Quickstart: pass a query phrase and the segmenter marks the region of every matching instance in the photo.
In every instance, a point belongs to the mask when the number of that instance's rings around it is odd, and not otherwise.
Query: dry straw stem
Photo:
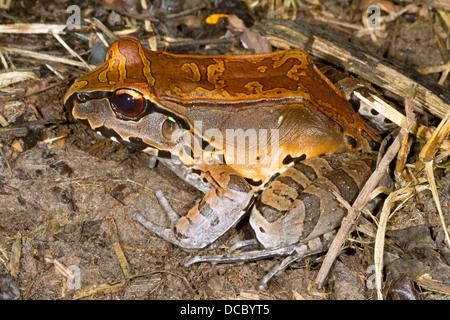
[[[30,23],[32,24],[4,24],[0,25],[0,33],[15,34],[47,34],[51,33],[64,34],[64,29],[66,28],[66,24],[36,24]]]
[[[446,115],[440,123],[424,147],[419,155],[421,160],[425,163],[425,167],[430,185],[430,187],[439,215],[440,219],[445,235],[448,247],[450,247],[450,240],[449,233],[446,227],[445,221],[440,203],[437,189],[434,176],[433,169],[433,159],[435,156],[439,147],[448,137],[450,133],[450,108]]]
[[[428,180],[430,184],[430,188],[438,211],[439,216],[445,235],[448,247],[450,248],[450,240],[449,233],[446,226],[444,217],[440,203],[436,184],[433,171],[433,162],[432,160],[425,163],[425,167],[427,174]]]
[[[0,9],[2,9],[9,10],[12,2],[12,0],[0,0]]]
[[[130,270],[131,270],[128,262],[121,246],[119,242],[118,241],[114,243],[113,248],[120,265],[122,271],[125,278],[128,278],[130,274]]]
[[[97,293],[109,294],[121,291],[122,290],[127,286],[130,284],[126,282],[124,283],[109,284],[105,283],[97,285],[91,285],[82,289],[78,290],[73,296],[73,300],[76,300],[85,299],[94,295],[99,294]]]
[[[71,49],[69,45],[67,45],[65,41],[57,34],[53,32],[52,33],[52,34],[57,40],[71,55],[75,57],[83,63],[83,64],[87,70],[93,70],[93,68],[84,61],[75,51]]]
[[[428,188],[425,186],[418,186],[417,188],[413,187],[406,187],[395,191],[390,194],[386,199],[384,203],[382,211],[380,215],[377,231],[375,239],[374,259],[375,267],[375,280],[377,292],[377,297],[380,301],[383,299],[382,288],[382,280],[383,258],[384,247],[386,227],[388,220],[390,216],[391,210],[396,201],[402,200],[406,200],[415,195],[416,194]]]
[[[22,236],[20,232],[17,232],[16,236],[11,249],[11,254],[9,266],[10,273],[13,277],[17,278],[20,268],[20,261],[22,250]]]
[[[374,109],[388,119],[400,127],[402,126],[406,118],[406,117],[387,103],[375,95],[371,95],[372,101],[363,96],[358,92],[354,91],[354,95],[367,105]]]
[[[89,70],[94,69],[89,65],[75,52],[63,41],[59,34],[64,34],[65,24],[5,24],[0,26],[0,33],[31,34],[51,34],[75,57],[81,61],[79,63],[75,61],[46,54],[14,48],[0,47],[1,52],[21,55],[25,57],[29,57],[38,60],[61,63],[78,67]]]
[[[24,57],[27,57],[32,58],[36,60],[40,60],[49,62],[58,63],[74,66],[75,66],[82,69],[86,69],[86,67],[85,63],[80,62],[64,58],[52,56],[52,55],[40,53],[32,51],[14,48],[2,47],[0,47],[0,50],[6,53],[11,54],[15,54],[20,55]]]
[[[107,37],[114,41],[118,40],[119,38],[117,35],[104,25],[101,21],[96,18],[92,18],[90,19],[85,19],[89,22],[104,33],[105,33]]]
[[[2,88],[18,82],[24,81],[26,80],[37,79],[37,75],[33,72],[29,71],[12,71],[14,72],[0,73],[0,88]]]

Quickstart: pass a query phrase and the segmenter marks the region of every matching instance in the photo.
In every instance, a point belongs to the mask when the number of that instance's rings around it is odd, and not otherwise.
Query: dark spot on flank
[[[172,155],[169,151],[165,150],[158,150],[158,157],[160,158],[169,159],[173,156]]]
[[[294,162],[294,158],[292,158],[290,154],[288,155],[283,159],[282,163],[286,165],[292,162],[293,160]]]
[[[352,149],[356,147],[357,145],[356,140],[352,137],[348,135],[345,135],[345,137],[347,141],[347,142],[350,146]]]
[[[306,155],[304,154],[298,157],[294,158],[294,164],[296,164],[306,159]]]
[[[361,103],[360,99],[353,94],[352,94],[350,99],[349,100],[349,101],[352,105],[356,111],[358,111],[361,105]]]
[[[212,221],[210,225],[211,227],[215,227],[215,226],[219,225],[220,221],[221,220],[217,217],[215,217],[213,221]]]
[[[371,138],[370,136],[365,130],[361,129],[361,135],[368,141],[369,145],[370,146],[372,150],[377,150],[379,146],[379,143]]]
[[[255,186],[260,186],[262,184],[262,180],[254,181],[253,179],[249,178],[245,178],[245,179],[250,185]]]
[[[286,211],[281,211],[271,206],[260,201],[257,204],[257,209],[260,214],[268,221],[266,222],[272,223],[279,220],[280,219],[288,212]]]
[[[299,162],[304,160],[306,159],[306,155],[304,154],[298,157],[294,158],[289,154],[283,159],[282,163],[285,165],[287,165],[293,162],[295,163],[299,163]]]

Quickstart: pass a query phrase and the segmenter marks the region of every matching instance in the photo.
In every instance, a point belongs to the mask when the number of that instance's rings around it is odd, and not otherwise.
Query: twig
[[[73,56],[79,60],[83,63],[87,70],[93,70],[93,68],[80,57],[75,51],[71,49],[61,37],[57,34],[53,32],[51,32],[51,33],[64,48]]]
[[[31,23],[29,24],[4,24],[0,25],[0,33],[13,34],[41,34],[56,33],[60,34],[64,33],[64,30],[67,26],[64,24],[45,24]]]
[[[324,16],[315,16],[314,19],[318,21],[324,22],[328,24],[332,24],[355,30],[359,30],[363,27],[362,26],[354,23],[349,23],[349,22],[337,19]]]
[[[166,15],[165,18],[165,19],[170,20],[174,19],[191,14],[199,11],[206,7],[208,5],[205,3],[187,10],[176,13]]]
[[[400,145],[404,135],[411,129],[415,122],[410,123],[408,121],[396,137],[377,167],[364,186],[347,215],[344,219],[341,226],[326,255],[315,281],[318,287],[322,287],[325,281],[331,267],[339,252],[342,245],[348,237],[348,234],[355,223],[360,212],[369,198],[372,191],[376,186],[380,180],[389,164],[394,158],[400,148]]]
[[[26,57],[32,58],[37,60],[41,60],[49,62],[58,62],[64,64],[75,66],[81,68],[85,68],[84,64],[80,62],[64,58],[52,56],[52,55],[40,53],[33,51],[18,49],[16,48],[0,47],[0,50],[4,51],[4,52],[12,54],[17,54]]]
[[[347,216],[343,220],[342,224],[326,255],[315,281],[318,286],[322,287],[325,281],[331,267],[339,252],[342,245],[348,237],[348,234],[355,223],[360,210],[363,208],[362,206],[368,198],[371,192],[379,182],[383,174],[385,169],[394,158],[400,147],[400,133],[395,139],[380,162],[377,168],[367,181],[353,205]]]
[[[96,18],[85,19],[89,22],[106,34],[111,40],[115,41],[119,39],[119,37],[115,34],[108,28],[99,20]]]

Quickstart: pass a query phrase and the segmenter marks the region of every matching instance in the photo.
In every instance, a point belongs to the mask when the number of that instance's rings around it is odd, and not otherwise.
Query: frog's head
[[[122,38],[111,45],[104,63],[93,71],[75,81],[64,97],[64,105],[74,118],[83,123],[104,136],[160,157],[168,157],[172,154],[176,154],[183,139],[191,131],[191,126],[185,117],[165,105],[161,104],[154,91],[155,80],[151,71],[151,64],[158,60],[153,60],[153,55],[159,54],[144,49],[138,41],[130,38]]]

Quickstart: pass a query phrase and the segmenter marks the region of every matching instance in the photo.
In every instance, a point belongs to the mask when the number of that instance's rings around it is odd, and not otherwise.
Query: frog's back
[[[136,90],[141,93],[145,99],[156,105],[167,114],[173,114],[184,118],[185,123],[192,125],[195,120],[207,120],[209,110],[216,114],[215,119],[206,124],[206,129],[215,127],[221,130],[225,127],[222,119],[233,119],[234,124],[239,123],[239,116],[244,114],[243,129],[259,125],[259,118],[267,118],[269,114],[274,114],[270,122],[271,126],[280,130],[280,136],[289,144],[298,146],[298,141],[286,141],[296,139],[302,140],[302,136],[286,134],[294,126],[299,128],[316,123],[316,129],[327,133],[327,143],[337,140],[349,150],[371,150],[381,140],[375,130],[365,123],[341,94],[315,66],[307,53],[298,49],[261,54],[209,56],[181,55],[146,50],[138,41],[130,38],[122,38],[111,46],[105,63],[83,78],[78,79],[66,96],[66,100],[74,91],[93,92],[113,92],[119,88],[125,87]],[[284,111],[291,119],[287,121],[280,121]],[[320,145],[320,135],[313,145]],[[135,137],[144,141],[146,137]]]

